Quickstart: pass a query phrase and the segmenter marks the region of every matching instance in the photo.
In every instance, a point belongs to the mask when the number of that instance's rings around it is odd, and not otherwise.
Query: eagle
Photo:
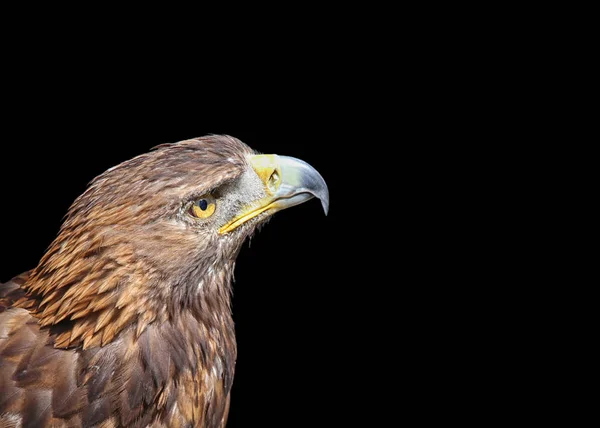
[[[163,145],[107,170],[91,181],[86,190],[71,205],[57,235],[35,268],[0,285],[0,427],[225,427],[227,420],[237,352],[231,305],[232,283],[236,259],[244,241],[255,233],[275,213],[317,197],[327,215],[329,200],[327,185],[321,175],[305,161],[285,156],[260,154],[236,138],[226,135],[211,135]]]

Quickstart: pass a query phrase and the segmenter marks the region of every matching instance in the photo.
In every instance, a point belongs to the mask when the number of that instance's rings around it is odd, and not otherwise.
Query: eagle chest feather
[[[148,426],[177,427],[181,426],[218,427],[226,420],[234,371],[236,351],[232,325],[222,331],[200,324],[190,315],[159,325],[150,325],[137,339],[134,328],[122,332],[116,340],[103,347],[84,350],[61,350],[54,348],[48,329],[39,329],[36,319],[19,307],[0,313],[0,322],[4,327],[0,341],[1,369],[0,426],[81,426],[144,427]]]
[[[141,336],[139,342],[140,355],[139,368],[139,382],[132,385],[134,389],[130,392],[133,404],[137,406],[148,404],[158,409],[158,420],[170,426],[184,426],[191,423],[195,426],[218,426],[221,421],[226,419],[235,365],[236,351],[232,322],[224,329],[218,329],[188,320],[180,320],[184,323],[189,322],[186,327],[170,324],[148,329]]]

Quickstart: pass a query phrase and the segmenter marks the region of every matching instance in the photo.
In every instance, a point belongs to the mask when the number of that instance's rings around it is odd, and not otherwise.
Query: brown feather
[[[101,312],[97,319],[95,320],[95,324],[93,332],[94,334],[105,327],[111,320],[115,313],[113,310],[108,309]]]
[[[71,207],[57,237],[34,269],[0,286],[0,426],[166,426],[224,427],[227,419],[236,354],[233,322],[231,318],[230,288],[235,258],[244,239],[252,233],[256,225],[243,228],[222,248],[214,245],[210,234],[182,220],[182,202],[237,179],[248,166],[246,158],[252,151],[240,141],[228,136],[211,136],[162,146],[110,169],[95,179]]]

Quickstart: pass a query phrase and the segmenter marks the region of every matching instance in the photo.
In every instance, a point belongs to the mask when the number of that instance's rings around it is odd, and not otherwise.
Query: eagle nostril
[[[268,182],[269,189],[274,192],[277,188],[280,180],[280,176],[276,169],[271,175]]]

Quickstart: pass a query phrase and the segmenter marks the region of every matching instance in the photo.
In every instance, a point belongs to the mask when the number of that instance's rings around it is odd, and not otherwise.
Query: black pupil
[[[208,203],[206,199],[203,199],[198,202],[198,206],[199,206],[201,210],[205,211],[207,209],[208,205]]]

